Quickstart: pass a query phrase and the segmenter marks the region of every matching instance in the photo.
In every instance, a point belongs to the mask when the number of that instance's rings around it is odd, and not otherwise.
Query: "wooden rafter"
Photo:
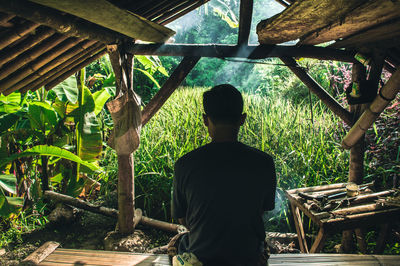
[[[178,12],[177,13],[169,18],[164,20],[157,19],[154,21],[162,25],[165,25],[183,16],[197,8],[201,6],[205,3],[209,1],[210,0],[201,0],[196,3],[185,9],[179,10],[174,10]]]
[[[39,24],[31,22],[25,22],[17,27],[1,38],[0,39],[0,50],[24,36],[28,34],[39,26]]]
[[[286,6],[287,8],[290,4],[283,0],[274,0],[286,8]]]
[[[349,111],[344,108],[327,92],[310,76],[308,74],[304,69],[300,67],[294,59],[289,57],[281,57],[280,59],[284,62],[299,79],[315,94],[316,94],[321,101],[332,111],[342,119],[346,124],[350,125],[354,124],[353,123],[352,117]]]
[[[62,1],[54,0],[30,0],[30,1],[62,11],[76,16],[119,33],[123,34],[134,39],[139,39],[144,41],[157,42],[161,43],[165,41],[175,33],[175,32],[163,26],[157,24],[135,14],[119,8],[116,6],[105,0],[87,0],[83,1],[79,0],[66,0]]]
[[[47,72],[42,76],[39,77],[34,81],[30,83],[21,89],[19,90],[23,93],[27,92],[28,90],[35,91],[56,79],[63,74],[73,68],[77,65],[81,64],[82,62],[96,54],[102,50],[104,50],[104,45],[98,43],[90,47],[83,52],[76,55],[59,65],[55,67],[51,70]]]
[[[81,20],[79,21],[74,17],[70,15],[65,15],[58,12],[54,12],[54,9],[47,8],[31,2],[23,0],[0,0],[0,11],[6,13],[18,16],[33,22],[50,27],[63,34],[84,39],[96,40],[105,43],[114,43],[127,38],[126,36],[86,21]]]
[[[181,44],[168,44],[164,45],[158,44],[133,44],[127,46],[127,51],[136,55],[148,55],[171,56],[188,56],[211,57],[215,57],[219,58],[230,57],[257,59],[262,59],[272,57],[279,57],[283,56],[313,58],[323,60],[335,60],[347,62],[357,62],[354,58],[355,53],[336,49],[332,49],[324,47],[306,46],[296,47],[298,46],[262,45],[257,46],[235,45],[217,45],[213,44],[209,45]]]
[[[146,106],[144,108],[142,112],[142,125],[145,125],[157,112],[182,82],[197,63],[201,57],[185,57],[162,87]]]
[[[0,57],[0,67],[5,64],[12,60],[24,52],[30,49],[42,41],[48,38],[55,33],[54,30],[50,29],[44,29],[42,30],[37,32],[36,34],[29,37],[22,42],[12,47],[3,49],[1,52]]]
[[[45,90],[49,90],[51,89],[64,80],[89,64],[94,61],[105,55],[107,53],[106,49],[102,47],[101,50],[94,55],[88,58],[79,64],[76,65],[64,72],[59,76],[45,85]]]
[[[239,22],[238,41],[238,45],[248,45],[248,43],[250,31],[252,19],[253,7],[253,0],[241,0],[240,5],[240,18]]]

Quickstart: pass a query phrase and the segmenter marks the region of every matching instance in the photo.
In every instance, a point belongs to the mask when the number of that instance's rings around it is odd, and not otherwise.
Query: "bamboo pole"
[[[61,75],[65,72],[77,65],[81,63],[85,60],[99,52],[99,51],[104,49],[104,44],[97,43],[83,52],[78,54],[56,67],[51,70],[44,75],[22,88],[20,90],[21,93],[25,93],[29,90],[34,91],[44,86],[48,83]]]
[[[181,11],[175,15],[171,17],[166,20],[162,21],[157,19],[154,20],[155,22],[160,24],[161,25],[166,25],[171,22],[183,16],[197,8],[201,6],[205,3],[209,1],[210,0],[201,0],[203,1],[199,1],[194,5],[193,5],[186,9]]]
[[[188,0],[183,2],[179,1],[175,1],[175,3],[172,1],[168,1],[172,4],[168,5],[164,5],[164,8],[160,9],[161,8],[155,10],[148,16],[150,20],[158,19],[159,20],[165,20],[174,15],[181,10],[183,10],[196,3],[196,2],[192,0]]]
[[[75,38],[70,38],[53,49],[47,52],[41,56],[36,60],[32,62],[21,70],[14,73],[5,79],[0,81],[0,92],[6,91],[7,89],[11,89],[11,87],[30,75],[34,73],[43,66],[63,53],[76,45],[83,41]]]
[[[191,70],[197,63],[201,59],[198,57],[185,57],[169,78],[158,92],[144,108],[142,112],[142,126],[144,126],[155,114],[162,106],[172,94],[185,78]]]
[[[66,15],[59,12],[55,12],[53,9],[47,8],[29,1],[21,0],[0,0],[0,11],[3,12],[19,16],[23,18],[52,28],[61,33],[71,37],[76,37],[84,39],[96,40],[103,43],[115,43],[128,38],[123,35],[92,23],[87,22],[84,20],[76,20],[76,18],[70,15]]]
[[[67,78],[86,66],[95,60],[96,60],[101,57],[107,52],[105,48],[104,48],[96,54],[88,58],[79,64],[74,66],[74,67],[65,72],[61,75],[54,79],[50,81],[45,85],[45,89],[48,90],[52,89],[55,86]]]
[[[27,77],[19,82],[15,84],[10,88],[5,91],[4,94],[7,95],[22,88],[37,79],[44,75],[59,65],[76,55],[80,53],[95,43],[97,42],[95,41],[84,41],[80,43],[79,43],[70,49],[66,52],[57,57],[42,67],[38,69],[31,75]]]
[[[36,34],[31,36],[22,42],[6,50],[3,50],[0,56],[0,67],[5,64],[12,60],[24,52],[30,49],[36,45],[37,44],[54,34],[54,30],[50,29],[44,29],[42,30]]]
[[[54,35],[40,44],[18,57],[13,61],[8,64],[1,69],[0,74],[0,80],[2,80],[9,75],[19,69],[25,66],[29,63],[34,60],[45,52],[51,49],[69,37],[61,35],[56,34],[58,35]]]
[[[330,95],[310,76],[308,74],[304,69],[300,67],[294,59],[289,57],[281,57],[281,59],[291,70],[295,74],[313,93],[317,95],[320,100],[332,111],[342,119],[346,124],[351,125],[353,122],[351,114],[345,109]]]
[[[379,93],[369,107],[365,111],[353,126],[344,138],[342,142],[342,146],[347,149],[348,149],[355,145],[360,138],[364,135],[366,131],[373,123],[389,103],[393,100],[400,89],[400,70],[396,70],[387,83],[381,89]]]
[[[253,0],[241,0],[240,3],[240,17],[239,22],[238,41],[238,45],[248,45],[250,30],[252,17],[253,9]]]
[[[11,14],[6,14],[2,13],[0,15],[0,26],[5,27],[9,26],[10,25],[9,20],[10,20],[16,16]]]
[[[39,24],[31,22],[28,21],[18,26],[13,28],[14,29],[1,38],[0,39],[0,50],[16,41],[17,40],[28,34],[39,26]]]
[[[295,46],[273,45],[228,45],[206,44],[127,44],[127,52],[137,55],[179,56],[188,56],[211,57],[223,58],[228,57],[256,59],[261,59],[273,57],[301,57],[318,59],[323,60],[334,60],[355,63],[359,62],[354,57],[355,53],[342,50],[324,47],[308,46],[303,46],[299,47]]]
[[[44,197],[51,200],[73,206],[81,209],[100,214],[106,216],[114,218],[118,218],[118,210],[97,205],[92,204],[88,202],[66,195],[55,192],[49,190],[44,193]],[[169,223],[150,218],[142,215],[140,209],[136,209],[135,213],[141,214],[136,217],[141,218],[134,222],[136,223],[140,223],[144,225],[156,228],[167,231],[178,232],[178,229],[182,227],[182,225],[174,224]]]
[[[283,0],[276,0],[276,2],[277,2],[286,8],[290,5]]]

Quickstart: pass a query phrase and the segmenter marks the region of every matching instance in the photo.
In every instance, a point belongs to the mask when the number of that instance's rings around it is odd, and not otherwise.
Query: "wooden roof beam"
[[[17,57],[16,59],[3,66],[0,70],[0,80],[2,80],[27,64],[34,60],[41,55],[47,51],[53,48],[68,38],[69,37],[59,34],[55,34],[38,45]]]
[[[327,92],[299,65],[297,63],[293,58],[287,57],[279,57],[301,81],[310,89],[310,91],[314,93],[331,111],[337,115],[348,125],[352,125],[353,121],[351,113],[344,108]]]
[[[52,89],[54,87],[58,84],[66,79],[81,69],[85,67],[92,62],[98,59],[106,54],[107,52],[106,48],[105,47],[102,49],[96,54],[88,58],[81,63],[68,70],[56,78],[45,85],[45,89],[48,90]]]
[[[115,43],[122,39],[127,39],[127,37],[121,34],[97,25],[84,21],[77,21],[75,17],[68,15],[64,15],[51,9],[36,4],[29,1],[21,0],[0,0],[0,11],[18,16],[36,23],[44,25],[54,29],[59,32],[68,36],[76,37],[84,39],[96,40],[105,43]]]
[[[39,24],[28,21],[10,30],[10,32],[1,38],[0,39],[0,50],[19,39],[28,34],[39,26]]]
[[[157,24],[126,10],[121,9],[105,0],[65,0],[61,1],[57,0],[30,0],[30,1],[53,8],[60,11],[68,13],[114,31],[135,39],[152,42],[163,42],[169,39],[169,38],[176,33],[172,30]]]
[[[184,57],[182,61],[174,71],[169,78],[162,87],[144,108],[142,112],[142,126],[144,126],[157,112],[163,105],[176,89],[182,82],[190,72],[200,59],[200,57]]]
[[[250,31],[252,19],[253,7],[253,0],[241,0],[240,5],[240,17],[239,22],[238,41],[238,45],[248,45]]]
[[[46,39],[55,33],[55,31],[51,29],[44,29],[31,36],[24,41],[10,48],[5,49],[1,51],[0,58],[0,67],[5,64],[12,60],[24,52],[30,49],[42,41]]]
[[[9,27],[13,25],[8,21],[15,17],[15,15],[1,13],[0,16],[0,26],[5,27]]]
[[[361,138],[383,111],[392,100],[394,100],[397,94],[400,90],[400,70],[396,70],[396,71],[391,77],[388,81],[381,89],[379,93],[374,100],[357,121],[350,130],[344,138],[342,142],[342,146],[347,149],[350,149]]]
[[[11,89],[12,86],[16,84],[20,81],[37,71],[46,64],[82,41],[82,40],[74,38],[70,38],[46,53],[39,57],[34,61],[27,65],[22,67],[21,69],[13,73],[6,78],[0,81],[0,92],[3,92],[7,90]]]
[[[20,89],[20,92],[24,93],[29,90],[34,91],[44,86],[48,83],[57,78],[75,66],[80,64],[87,59],[92,56],[104,49],[104,44],[97,43],[87,49],[81,53],[76,55],[59,65],[54,68],[35,80],[24,87]]]
[[[43,66],[38,69],[33,73],[27,77],[15,84],[4,92],[4,95],[7,95],[24,87],[39,78],[43,76],[48,72],[77,54],[82,53],[83,51],[96,43],[96,41],[90,41],[86,40],[80,43],[79,43],[57,57]]]
[[[313,58],[323,60],[334,60],[355,63],[359,62],[354,59],[355,53],[331,48],[310,46],[301,46],[265,45],[241,45],[224,45],[208,44],[204,45],[190,44],[131,44],[126,47],[128,52],[137,55],[179,56],[188,56],[211,57],[221,58],[230,57],[254,59],[262,59],[272,57],[279,57],[283,56]]]
[[[185,9],[181,10],[176,10],[179,12],[175,15],[167,19],[163,20],[157,18],[155,21],[156,22],[162,25],[165,25],[183,16],[204,4],[210,0],[200,0],[195,4]]]

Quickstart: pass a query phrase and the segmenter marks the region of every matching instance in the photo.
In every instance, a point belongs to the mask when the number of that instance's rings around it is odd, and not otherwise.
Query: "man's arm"
[[[276,175],[274,162],[272,158],[270,158],[268,173],[268,189],[264,199],[263,210],[266,211],[270,211],[274,209],[275,207],[275,201],[276,185],[277,181],[276,180]]]
[[[178,220],[178,222],[186,227],[187,227],[185,218],[186,216],[187,205],[186,200],[185,194],[183,193],[181,184],[183,176],[182,175],[182,168],[180,164],[180,161],[178,160],[175,165],[174,170],[173,188],[172,209],[172,217]]]

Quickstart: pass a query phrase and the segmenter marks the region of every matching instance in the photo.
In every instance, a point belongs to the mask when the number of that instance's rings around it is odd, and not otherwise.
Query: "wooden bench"
[[[340,232],[344,230],[363,228],[373,225],[381,224],[383,229],[387,231],[389,222],[400,218],[400,207],[386,204],[384,199],[396,193],[395,189],[378,192],[374,192],[369,188],[373,186],[372,183],[360,185],[361,190],[359,195],[351,197],[346,195],[346,183],[335,184],[295,189],[285,191],[286,195],[290,202],[301,251],[305,253],[317,253],[322,250],[327,235]],[[318,234],[310,249],[308,249],[306,240],[300,211],[310,218],[319,228]],[[376,253],[382,252],[385,244],[385,233],[381,233],[377,243]],[[364,248],[367,245],[363,244]]]
[[[22,262],[35,265],[45,265],[49,266],[58,265],[62,266],[71,265],[111,265],[115,266],[120,265],[137,265],[144,266],[146,265],[161,266],[171,265],[167,255],[144,254],[136,253],[96,250],[90,250],[68,249],[58,248],[59,244],[55,242],[47,242],[40,247]],[[269,260],[269,265],[353,265],[398,265],[399,256],[366,255],[338,254],[272,254]]]

